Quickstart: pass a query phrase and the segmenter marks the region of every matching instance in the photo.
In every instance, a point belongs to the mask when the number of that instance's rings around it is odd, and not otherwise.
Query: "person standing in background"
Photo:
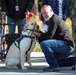
[[[18,33],[21,33],[22,29],[23,31],[23,26],[24,26],[26,22],[25,18],[27,13],[28,15],[30,10],[31,11],[32,8],[34,3],[34,0],[1,0],[1,8],[2,6],[1,14],[4,14],[5,15],[6,13],[7,17],[7,23],[11,25],[9,25],[8,24],[9,34],[11,34],[15,33],[16,22],[18,25]],[[10,24],[12,23],[13,25]]]
[[[70,18],[72,22],[72,35],[76,45],[76,0],[73,0],[71,5],[70,14]]]

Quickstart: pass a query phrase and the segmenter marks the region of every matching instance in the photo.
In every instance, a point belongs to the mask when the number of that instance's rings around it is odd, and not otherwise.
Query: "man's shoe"
[[[73,68],[72,66],[72,70],[76,70],[76,61]]]
[[[55,68],[47,67],[48,68],[43,68],[43,71],[48,72],[56,72],[60,71],[60,68],[59,67]]]

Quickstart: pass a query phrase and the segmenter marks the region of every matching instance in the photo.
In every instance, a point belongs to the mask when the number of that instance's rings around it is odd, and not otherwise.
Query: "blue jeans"
[[[21,33],[21,31],[22,31],[24,26],[26,22],[26,20],[24,19],[19,20],[13,19],[9,17],[7,17],[7,23],[11,25],[8,24],[9,34],[14,34],[15,33],[16,23],[18,24],[18,33],[22,34]],[[14,25],[12,25],[10,24],[13,24]]]
[[[59,67],[58,62],[57,61],[61,60],[67,57],[71,54],[72,54],[74,50],[75,49],[67,45],[67,43],[61,40],[51,39],[53,40],[46,40],[41,42],[40,45],[45,56],[46,60],[50,67],[51,66],[53,68]]]

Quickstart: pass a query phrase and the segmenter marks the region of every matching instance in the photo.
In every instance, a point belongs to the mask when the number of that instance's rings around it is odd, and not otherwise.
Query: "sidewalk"
[[[25,65],[27,68],[27,70],[23,71],[20,69],[11,69],[5,68],[5,66],[4,62],[1,62],[0,60],[0,75],[76,75],[76,71],[71,70],[71,67],[62,68],[64,67],[62,67],[60,72],[44,72],[43,73],[42,68],[49,66],[48,65],[46,62],[45,57],[44,59],[44,54],[41,52],[32,52],[31,56],[31,60],[32,62],[33,68],[30,68],[27,62],[26,61]]]

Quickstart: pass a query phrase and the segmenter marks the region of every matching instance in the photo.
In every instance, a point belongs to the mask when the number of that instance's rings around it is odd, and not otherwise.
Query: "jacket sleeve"
[[[28,10],[28,11],[32,11],[31,10],[34,4],[34,0],[28,0],[27,2],[27,6],[25,12]]]
[[[70,3],[69,0],[64,0],[65,2],[64,8],[63,11],[64,12],[63,15],[63,20],[66,20],[68,18],[69,10],[69,6],[70,8],[69,3]]]
[[[5,0],[1,0],[1,10],[6,12],[7,8],[7,1]]]

